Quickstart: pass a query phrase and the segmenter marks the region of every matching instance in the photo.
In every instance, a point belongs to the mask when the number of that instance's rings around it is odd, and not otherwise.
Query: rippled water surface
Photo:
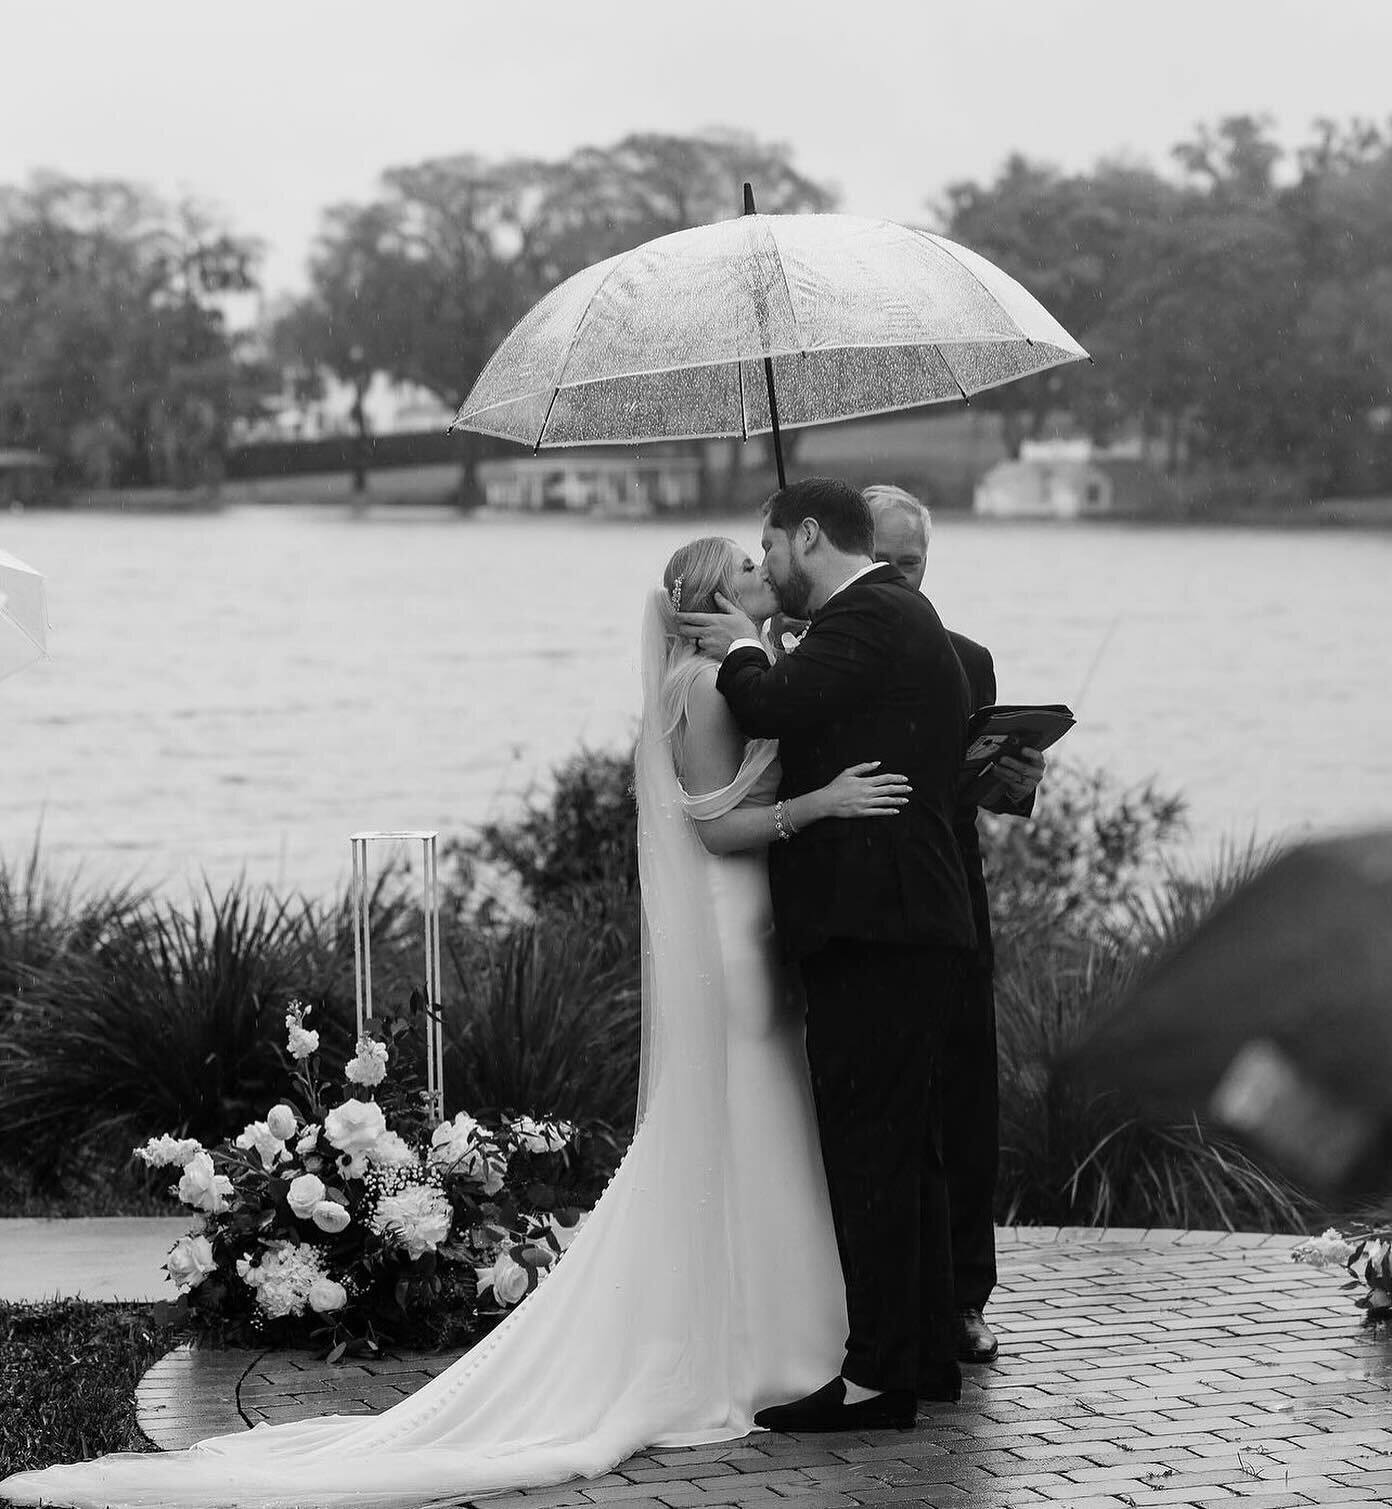
[[[711,528],[757,548],[757,521],[610,523],[579,519],[248,508],[200,517],[32,514],[0,518],[0,545],[48,573],[53,659],[0,684],[0,852],[13,859],[42,827],[44,851],[90,880],[135,879],[182,888],[189,879],[248,877],[323,893],[345,878],[352,830],[428,826],[449,834],[506,811],[580,743],[611,745],[628,738],[637,717],[636,639],[643,594],[677,543]],[[1392,651],[1389,647],[1392,536],[1374,533],[1176,529],[1115,525],[993,524],[946,516],[935,529],[927,587],[946,622],[992,647],[1003,700],[1070,701],[1081,719],[1059,756],[1110,767],[1127,783],[1153,777],[1188,797],[1196,850],[1223,840],[1392,822]]]

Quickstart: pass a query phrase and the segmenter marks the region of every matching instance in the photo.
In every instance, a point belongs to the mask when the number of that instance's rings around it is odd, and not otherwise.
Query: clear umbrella
[[[0,549],[0,680],[46,655],[47,616],[43,575],[19,559]]]
[[[782,482],[780,430],[955,400],[1088,354],[1019,283],[977,254],[940,236],[892,222],[847,215],[758,216],[746,185],[745,216],[670,234],[580,271],[550,292],[517,324],[487,364],[452,425],[514,440],[537,448],[774,433]]]

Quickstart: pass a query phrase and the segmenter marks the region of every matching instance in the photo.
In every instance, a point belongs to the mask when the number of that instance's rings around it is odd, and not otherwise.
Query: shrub
[[[466,956],[451,949],[450,999],[459,1009],[447,1016],[446,1082],[450,1101],[481,1108],[521,1107],[586,1123],[602,1123],[623,1137],[631,1130],[636,1106],[640,1009],[639,961],[636,947],[628,948],[620,925],[600,926],[580,907],[572,912],[555,911],[482,936]]]
[[[105,942],[133,920],[147,900],[145,893],[123,886],[107,892],[81,893],[76,876],[56,878],[43,868],[38,838],[22,865],[11,866],[0,856],[0,1024],[18,998],[34,985],[36,976],[62,959],[86,960],[99,955]]]
[[[56,1179],[68,1171],[73,1155],[113,1137],[126,1142],[159,1129],[212,1138],[228,1120],[245,1119],[277,1080],[284,1064],[267,1027],[279,1021],[290,995],[301,993],[320,1001],[326,1056],[339,1063],[348,1055],[353,1031],[352,938],[348,903],[327,909],[237,884],[219,896],[210,890],[187,911],[161,901],[126,911],[103,932],[99,948],[61,950],[30,972],[28,989],[10,998],[10,1028],[0,1048],[0,1101],[9,1127]],[[419,957],[419,918],[385,889],[385,878],[375,896],[376,964],[392,985]]]
[[[632,750],[620,753],[583,749],[554,771],[554,784],[546,800],[532,802],[522,817],[484,825],[477,837],[447,844],[445,858],[454,871],[453,887],[463,912],[477,922],[497,921],[518,909],[540,911],[591,904],[597,892],[635,892],[637,884],[637,839]]]
[[[990,889],[993,930],[997,940],[1032,931],[1086,937],[1103,933],[1123,915],[1132,898],[1144,893],[1169,844],[1185,831],[1184,799],[1161,792],[1152,784],[1123,789],[1104,771],[1086,771],[1064,764],[1053,764],[1040,790],[1035,813],[1027,822],[983,813],[978,818],[985,875]]]
[[[1271,851],[1227,849],[1211,866],[1194,874],[1166,865],[1155,888],[1125,896],[1110,926],[1086,938],[1067,929],[1016,931],[1002,939],[997,979],[1002,1157],[997,1210],[1005,1222],[1295,1231],[1303,1229],[1313,1204],[1283,1180],[1266,1173],[1231,1140],[1211,1135],[1196,1122],[1158,1123],[1114,1093],[1075,1083],[1063,1069],[1071,1050],[1098,1022],[1120,1006],[1142,972],[1186,940],[1218,903],[1271,860]]]

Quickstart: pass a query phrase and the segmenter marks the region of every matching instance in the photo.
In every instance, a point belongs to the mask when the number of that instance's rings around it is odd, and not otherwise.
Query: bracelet
[[[787,811],[787,803],[781,800],[774,804],[772,811],[777,839],[781,841],[787,841],[799,831],[793,823],[791,818]]]

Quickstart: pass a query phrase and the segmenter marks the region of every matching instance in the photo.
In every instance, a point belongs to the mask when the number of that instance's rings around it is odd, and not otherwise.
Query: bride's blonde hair
[[[685,706],[690,686],[704,664],[692,642],[678,632],[677,612],[718,612],[717,593],[733,600],[736,592],[735,550],[727,537],[709,536],[692,540],[675,551],[662,573],[665,598],[662,607],[663,626],[667,637],[667,664],[662,691],[664,730],[672,738],[674,758],[681,769]]]
[[[710,536],[696,539],[680,547],[669,560],[662,578],[672,607],[672,625],[674,630],[676,611],[719,612],[716,593],[733,599],[736,582],[734,552],[731,541],[726,537]]]

